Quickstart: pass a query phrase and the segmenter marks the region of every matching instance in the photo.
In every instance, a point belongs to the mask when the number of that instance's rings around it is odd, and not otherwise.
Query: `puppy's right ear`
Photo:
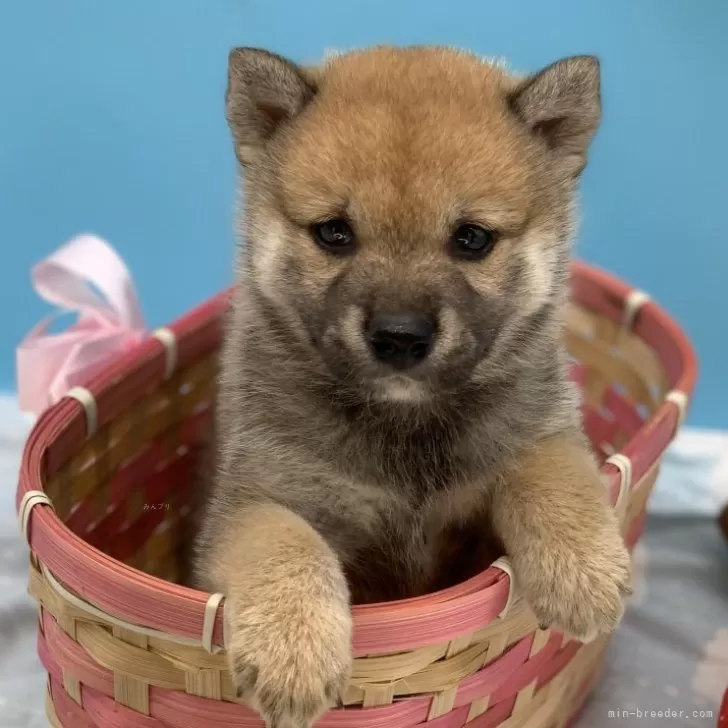
[[[588,149],[600,123],[601,111],[600,62],[595,56],[573,56],[556,62],[526,80],[510,98],[511,107],[532,132],[540,137],[552,151],[560,167],[575,178],[585,168]]]
[[[305,76],[302,70],[289,60],[264,50],[249,48],[235,48],[229,54],[228,83],[226,97],[226,115],[234,139],[236,155],[241,164],[249,164],[258,155],[268,139],[284,124],[294,118],[315,95],[316,90],[310,77]]]

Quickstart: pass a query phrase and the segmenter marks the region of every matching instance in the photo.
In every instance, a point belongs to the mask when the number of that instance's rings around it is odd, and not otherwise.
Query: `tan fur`
[[[569,58],[525,79],[511,76],[501,67],[448,48],[384,48],[338,55],[316,69],[305,69],[266,51],[239,48],[231,53],[227,111],[237,156],[245,171],[245,210],[240,220],[239,277],[223,349],[213,475],[197,543],[196,584],[228,594],[229,662],[239,693],[260,711],[270,728],[306,728],[334,701],[350,665],[348,604],[415,596],[446,586],[484,567],[505,549],[516,565],[518,585],[541,620],[584,638],[613,629],[621,614],[621,595],[628,583],[628,558],[580,431],[577,393],[568,379],[562,337],[575,188],[600,117],[598,62],[591,58]],[[375,360],[364,333],[374,312],[425,311],[437,324],[435,344],[426,360],[410,370],[397,372]],[[463,220],[496,231],[496,247],[483,261],[465,261],[453,255],[448,240]],[[348,255],[336,256],[316,245],[311,227],[333,217],[346,217],[355,232],[356,246]]]
[[[323,707],[335,703],[344,689],[351,670],[351,619],[348,589],[336,556],[317,532],[305,521],[284,508],[267,504],[234,513],[227,529],[223,530],[210,552],[211,582],[226,585],[226,614],[230,614],[229,625],[232,637],[228,646],[233,674],[237,677],[241,697],[247,700],[273,724],[282,728],[297,728],[318,719]],[[283,694],[289,697],[285,703],[280,701]]]
[[[617,519],[605,505],[604,488],[593,458],[586,452],[582,440],[571,437],[555,437],[543,441],[503,475],[492,495],[492,516],[495,529],[500,533],[517,575],[517,585],[543,625],[556,624],[576,639],[589,642],[601,633],[612,632],[623,615],[623,598],[630,590],[630,561],[619,531]]]

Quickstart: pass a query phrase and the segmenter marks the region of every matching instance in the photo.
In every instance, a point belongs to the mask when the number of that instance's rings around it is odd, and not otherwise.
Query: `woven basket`
[[[221,597],[178,586],[182,573],[195,461],[210,424],[222,318],[229,301],[226,293],[152,336],[133,351],[108,365],[84,390],[76,388],[39,418],[24,451],[17,501],[20,522],[31,547],[30,592],[40,605],[38,652],[48,675],[47,714],[52,725],[65,728],[252,728],[264,725],[254,711],[237,701],[225,663]],[[480,575],[445,591],[412,600],[355,607],[355,666],[343,707],[322,717],[320,728],[403,728],[426,725],[436,728],[559,728],[570,723],[597,679],[606,638],[584,646],[550,630],[540,630],[512,588],[508,560],[500,560]],[[603,272],[575,263],[567,337],[576,377],[584,392],[584,425],[601,459],[604,478],[630,548],[640,536],[646,502],[656,478],[661,457],[682,421],[697,371],[691,346],[677,325],[646,296]]]

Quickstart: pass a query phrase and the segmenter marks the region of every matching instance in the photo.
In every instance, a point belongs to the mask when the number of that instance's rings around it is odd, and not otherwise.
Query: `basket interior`
[[[185,583],[192,529],[193,497],[197,463],[210,427],[217,371],[217,357],[213,354],[182,370],[129,405],[117,417],[97,431],[74,456],[60,466],[43,486],[52,500],[58,517],[77,536],[107,555],[143,572],[176,583]],[[583,424],[600,460],[622,449],[630,441],[662,401],[669,388],[667,375],[657,356],[640,338],[607,318],[572,304],[567,321],[566,342],[573,364],[573,376],[583,392]]]

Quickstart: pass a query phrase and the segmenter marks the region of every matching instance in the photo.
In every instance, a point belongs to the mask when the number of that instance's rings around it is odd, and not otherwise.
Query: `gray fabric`
[[[728,548],[714,520],[703,517],[653,516],[649,518],[646,530],[635,554],[639,580],[637,590],[621,627],[613,638],[608,651],[603,676],[579,723],[579,727],[642,726],[651,723],[656,726],[716,726],[720,699],[728,684]],[[674,711],[682,716],[662,720],[639,715],[636,711]],[[623,718],[610,717],[617,711],[627,711]],[[693,711],[712,711],[712,716],[705,716]]]
[[[0,727],[5,728],[47,728],[48,724],[44,711],[45,675],[36,656],[37,609],[26,593],[28,566],[26,545],[19,536],[15,515],[15,495],[20,455],[29,424],[10,404],[0,400]]]
[[[716,726],[719,701],[728,682],[728,548],[709,514],[680,515],[680,508],[668,515],[671,491],[680,492],[676,478],[700,483],[713,476],[705,470],[705,454],[689,468],[684,454],[672,466],[669,457],[659,483],[660,514],[650,516],[645,534],[635,553],[636,593],[623,624],[608,650],[603,678],[578,722],[578,728],[609,728],[613,726]],[[45,675],[36,658],[36,608],[26,594],[27,572],[27,550],[17,531],[13,504],[19,457],[28,424],[17,412],[0,404],[0,727],[5,728],[39,728],[48,726],[44,713]],[[683,717],[652,717],[645,711],[682,711]],[[693,717],[693,711],[712,711],[712,717]]]

